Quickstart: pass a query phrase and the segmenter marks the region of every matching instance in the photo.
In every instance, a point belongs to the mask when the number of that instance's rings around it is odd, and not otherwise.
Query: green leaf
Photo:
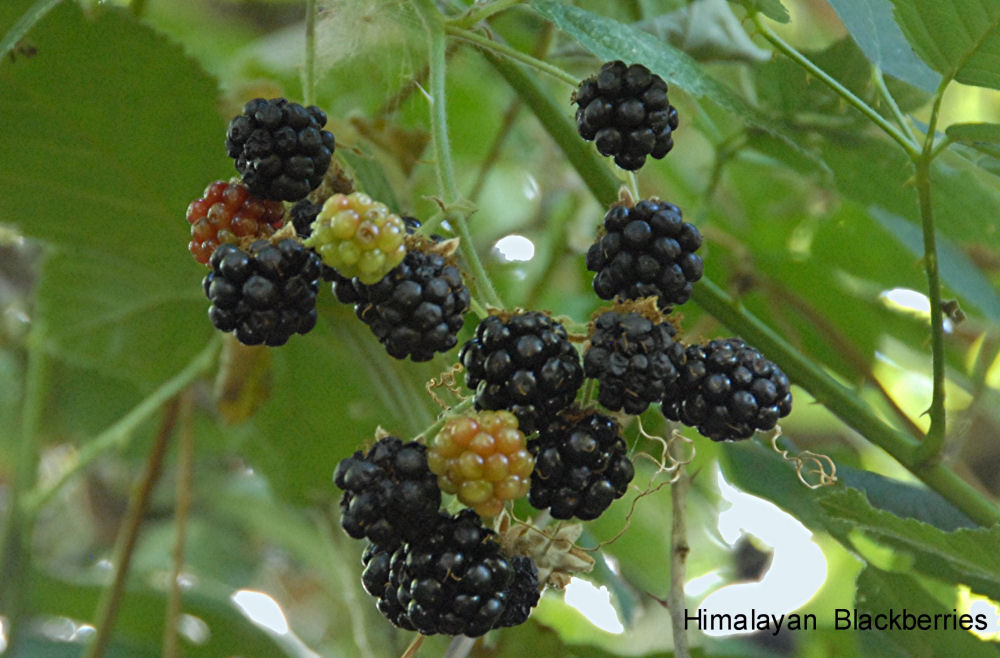
[[[68,360],[139,382],[152,382],[169,375],[177,363],[189,360],[210,334],[199,284],[205,270],[186,251],[190,230],[183,216],[186,207],[210,181],[231,171],[221,144],[225,125],[216,111],[217,85],[175,45],[122,10],[100,9],[94,21],[85,17],[75,3],[67,2],[49,13],[29,35],[39,51],[36,57],[0,62],[0,111],[6,126],[0,133],[0,160],[18,165],[0,170],[0,220],[17,225],[24,234],[56,246],[56,255],[49,260],[39,291],[39,317],[51,333],[48,349]],[[122,53],[128,53],[129,66],[122,66]],[[115,103],[108,102],[107,92],[115,94]]]
[[[959,510],[949,503],[935,491],[924,487],[886,477],[880,474],[840,464],[837,469],[838,478],[848,486],[863,492],[874,507],[890,512],[900,517],[913,518],[930,524],[944,531],[951,531],[962,527],[975,528],[975,524]]]
[[[754,44],[734,14],[731,4],[723,0],[699,0],[670,13],[662,14],[640,23],[638,27],[673,45],[701,61],[735,61],[758,62],[768,60],[772,53]]]
[[[993,0],[893,0],[896,10],[896,18],[909,41],[924,60],[947,80],[953,79],[966,84],[1000,89],[1000,4]]]
[[[670,83],[697,97],[707,97],[730,112],[744,119],[748,123],[780,137],[791,147],[807,153],[779,123],[752,106],[744,99],[708,73],[690,56],[644,32],[621,22],[552,0],[532,0],[532,6],[544,17],[575,39],[590,52],[605,61],[619,59],[630,63],[639,61]]]
[[[737,2],[745,7],[750,12],[758,12],[779,23],[790,23],[790,18],[789,13],[780,0],[730,0]]]
[[[1000,537],[1000,525],[991,528],[959,529],[949,533],[918,520],[901,518],[891,513],[874,508],[860,491],[846,489],[830,493],[820,501],[820,505],[832,516],[831,523],[846,532],[859,530],[875,540],[888,545],[897,553],[904,551],[910,553],[915,560],[914,568],[940,580],[967,584],[972,590],[995,599],[1000,599],[1000,553],[996,550]]]
[[[918,88],[933,93],[939,84],[939,76],[917,57],[892,16],[892,6],[888,0],[829,0],[832,6],[858,45],[871,62],[887,73]]]
[[[963,123],[947,126],[946,135],[954,142],[967,144],[979,151],[995,158],[1000,158],[1000,124],[992,123]]]
[[[857,601],[858,609],[871,615],[884,615],[883,623],[890,623],[888,615],[896,613],[899,625],[907,624],[902,615],[904,609],[915,618],[909,623],[919,624],[919,614],[931,618],[924,623],[930,624],[936,615],[944,615],[950,619],[954,613],[953,604],[943,602],[933,595],[914,577],[906,574],[888,572],[869,565],[857,578]],[[946,630],[939,623],[937,631],[922,631],[917,627],[908,629],[892,628],[877,633],[862,631],[858,634],[865,640],[872,639],[887,640],[905,655],[914,656],[997,656],[994,644],[982,641],[967,631],[949,626]],[[886,655],[885,648],[868,647],[868,655]]]

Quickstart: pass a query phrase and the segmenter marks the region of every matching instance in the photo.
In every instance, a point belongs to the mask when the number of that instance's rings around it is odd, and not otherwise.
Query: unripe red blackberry
[[[770,430],[791,411],[792,399],[789,380],[780,368],[742,340],[737,338],[711,340],[707,345],[690,345],[686,350],[686,363],[676,384],[667,387],[661,407],[666,418],[697,428],[700,433],[714,441],[729,441],[750,438],[756,430]]]
[[[357,278],[335,280],[333,288],[337,298],[344,303],[354,303],[357,316],[367,324],[392,357],[399,359],[409,358],[417,362],[430,360],[435,353],[450,351],[457,343],[457,335],[464,323],[465,314],[470,304],[470,294],[457,267],[446,257],[435,252],[410,249],[400,264],[374,284],[366,285]]]
[[[552,517],[558,519],[578,518],[582,520],[594,520],[616,499],[624,495],[634,475],[634,467],[627,454],[627,449],[617,422],[610,417],[592,411],[586,412],[572,410],[563,414],[541,430],[538,438],[529,442],[529,448],[536,458],[528,500],[537,509],[549,509]]]
[[[186,217],[191,226],[191,238],[188,248],[198,263],[207,264],[214,250],[222,243],[236,243],[242,238],[267,238],[282,226],[284,209],[280,202],[263,200],[252,196],[246,186],[239,182],[216,181],[206,188],[201,198],[195,200],[188,206]]]
[[[638,299],[649,296],[656,297],[660,311],[667,313],[676,305],[684,304],[691,296],[692,284],[701,278],[703,271],[702,258],[695,253],[701,245],[701,235],[693,225],[683,221],[680,209],[675,205],[654,199],[640,201],[633,207],[618,205],[611,208],[604,218],[604,235],[588,249],[586,260],[587,269],[596,273],[593,282],[594,291],[602,299]]]
[[[338,464],[334,474],[334,483],[345,492],[340,502],[342,526],[347,534],[355,538],[367,538],[386,550],[392,550],[404,541],[416,541],[424,538],[437,520],[441,497],[434,474],[428,468],[426,446],[416,442],[404,443],[396,437],[388,436],[381,439],[366,453],[358,451]]]
[[[446,493],[457,495],[459,501],[473,509],[482,516],[494,516],[501,511],[505,502],[522,497],[527,494],[534,465],[533,457],[526,447],[524,434],[519,430],[516,417],[508,411],[483,411],[471,416],[461,416],[450,419],[432,441],[428,449],[428,464],[431,471],[437,475],[438,486]]]
[[[243,113],[232,119],[227,130],[226,147],[228,155],[235,159],[235,166],[247,186],[254,195],[265,199],[295,201],[303,198],[319,185],[330,164],[335,142],[333,135],[323,128],[327,120],[326,114],[316,106],[306,107],[283,98],[270,99],[256,98],[245,104]]]
[[[527,436],[570,405],[584,380],[579,356],[562,325],[541,312],[529,311],[512,314],[507,319],[499,315],[491,315],[480,322],[474,337],[465,343],[458,357],[466,369],[466,385],[476,393],[475,402],[477,409],[510,410],[518,419],[520,428]],[[477,390],[481,382],[486,382],[481,390]]]
[[[583,361],[585,375],[599,381],[598,402],[609,410],[616,411],[624,409],[626,414],[640,415],[649,405],[662,399],[666,386],[676,381],[679,367],[684,364],[684,347],[672,339],[676,331],[669,322],[654,322],[637,312],[622,313],[615,311],[605,311],[595,320]]]
[[[408,542],[395,551],[390,561],[388,576],[384,582],[380,582],[384,574],[384,557],[377,551],[373,551],[366,566],[366,589],[370,592],[382,586],[378,609],[397,626],[427,635],[436,634],[479,636],[496,627],[524,622],[532,604],[530,593],[520,591],[531,586],[532,570],[521,562],[514,564],[502,554],[496,533],[483,527],[478,516],[469,509],[453,517],[440,516],[429,537],[420,542]],[[508,603],[514,599],[515,608],[507,614]],[[533,586],[538,587],[536,575]]]
[[[581,82],[571,99],[577,104],[576,119],[579,134],[588,141],[593,141],[601,155],[613,156],[616,164],[626,170],[637,170],[643,165],[648,155],[660,160],[673,148],[673,132],[678,126],[677,110],[669,104],[667,95],[668,87],[664,80],[641,64],[626,65],[621,60],[604,63],[598,74]]]
[[[348,195],[336,194],[327,199],[320,212],[312,223],[310,237],[303,243],[317,251],[325,263],[347,278],[356,277],[363,283],[369,285],[377,282],[404,259],[407,251],[404,242],[406,227],[402,219],[393,213],[383,204],[373,200],[365,194],[355,192]]]
[[[212,270],[203,280],[203,290],[212,303],[208,315],[215,327],[222,331],[233,332],[238,340],[247,345],[265,344],[271,346],[283,345],[293,333],[305,334],[314,327],[317,319],[316,302],[320,264],[318,257],[293,239],[284,239],[275,244],[262,240],[255,241],[246,252],[233,244],[224,244],[217,248],[210,259]]]

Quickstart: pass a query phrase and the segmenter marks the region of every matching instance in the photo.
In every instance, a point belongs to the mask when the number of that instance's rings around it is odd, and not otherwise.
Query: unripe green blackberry
[[[243,113],[232,119],[227,130],[226,147],[228,155],[235,159],[235,166],[247,186],[254,195],[265,199],[295,201],[303,198],[319,185],[330,164],[335,142],[333,135],[323,128],[328,118],[317,106],[306,107],[283,98],[270,99],[256,98],[246,103]]]
[[[697,428],[700,433],[714,441],[729,441],[750,438],[756,430],[770,430],[791,411],[792,399],[789,380],[783,371],[754,348],[737,338],[711,340],[707,345],[689,345],[686,350],[686,363],[677,382],[666,389],[661,408],[667,418]]]
[[[637,170],[643,165],[647,155],[660,160],[673,148],[673,132],[678,126],[677,110],[669,104],[667,94],[668,88],[663,79],[641,64],[626,65],[621,60],[604,63],[598,74],[581,82],[571,99],[577,104],[576,119],[579,134],[586,140],[593,141],[601,155],[613,156],[616,164],[626,170]]]
[[[221,243],[237,243],[243,238],[267,238],[283,225],[284,208],[280,202],[263,200],[252,196],[246,186],[237,181],[218,181],[209,185],[205,190],[202,198],[197,199],[188,206],[186,217],[191,226],[191,238],[188,248],[198,263],[207,264],[213,252]]]
[[[617,205],[610,209],[604,219],[605,234],[589,248],[586,258],[586,269],[596,272],[593,282],[594,291],[602,299],[639,299],[649,296],[657,297],[659,309],[664,313],[670,312],[674,306],[685,303],[691,297],[692,285],[703,275],[703,262],[696,252],[701,245],[701,235],[693,225],[683,221],[680,209],[675,205],[654,199],[640,201],[633,207]]]
[[[364,284],[374,284],[400,263],[406,255],[404,240],[407,227],[399,216],[391,213],[387,207],[364,194],[356,192],[348,195],[336,194],[327,199],[313,223],[310,237],[303,242],[307,246],[316,250],[324,262],[346,278],[356,277]]]
[[[416,541],[424,539],[436,521],[441,497],[434,474],[428,468],[426,446],[416,442],[404,443],[396,437],[388,436],[382,438],[366,453],[359,451],[339,463],[334,474],[334,483],[345,492],[340,502],[342,526],[347,534],[355,538],[366,538],[387,550],[393,550],[404,541]]]
[[[458,357],[466,369],[466,385],[476,393],[475,402],[477,409],[510,410],[518,419],[520,429],[526,434],[530,434],[572,403],[583,381],[583,373],[579,356],[562,325],[541,312],[529,311],[511,314],[507,318],[494,314],[481,321],[474,337],[465,343]],[[482,390],[477,389],[485,381]]]
[[[449,420],[435,437],[428,449],[428,464],[431,471],[437,475],[438,486],[446,493],[457,495],[458,499],[484,517],[494,516],[501,511],[505,502],[519,498],[527,494],[534,465],[533,457],[526,448],[524,434],[519,430],[516,417],[508,411],[482,411],[474,415],[456,417]]]
[[[561,415],[541,430],[538,438],[529,442],[529,449],[535,456],[535,469],[532,475],[528,501],[537,509],[549,509],[552,517],[558,519],[578,518],[582,520],[594,520],[616,499],[623,496],[634,476],[634,467],[627,454],[627,449],[618,424],[613,418],[592,411],[586,412],[572,410]]]
[[[599,381],[598,402],[611,411],[623,410],[628,414],[639,415],[652,403],[662,399],[666,386],[676,381],[679,367],[684,363],[684,347],[672,339],[676,331],[669,322],[654,322],[637,312],[621,313],[613,310],[602,313],[594,322],[588,346],[583,359],[585,375]]]
[[[217,248],[210,259],[212,270],[203,280],[203,290],[212,303],[208,315],[215,327],[222,331],[233,332],[238,340],[247,345],[265,344],[271,346],[283,345],[293,333],[306,333],[314,327],[317,319],[316,302],[320,264],[318,257],[293,239],[284,239],[275,244],[262,240],[255,241],[246,252],[233,244],[224,244]]]

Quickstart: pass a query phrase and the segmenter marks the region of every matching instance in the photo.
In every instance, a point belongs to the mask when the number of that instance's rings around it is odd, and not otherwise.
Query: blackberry
[[[464,324],[464,316],[470,305],[470,293],[464,283],[460,272],[446,257],[434,252],[414,249],[407,252],[402,262],[377,282],[371,285],[363,284],[359,278],[348,279],[341,277],[335,279],[333,287],[335,296],[343,303],[354,303],[357,316],[370,328],[392,357],[399,359],[409,358],[416,362],[429,361],[436,352],[447,352],[457,344],[457,334]]]
[[[684,347],[672,339],[676,331],[670,323],[655,323],[638,312],[621,313],[616,311],[605,311],[595,320],[588,347],[583,358],[585,376],[599,381],[598,402],[611,411],[624,410],[626,414],[640,415],[649,405],[662,399],[666,385],[674,383],[678,376],[678,367],[684,363]]]
[[[393,553],[377,608],[397,626],[427,635],[438,634],[480,636],[504,621],[515,622],[522,616],[525,600],[530,598],[520,591],[517,577],[531,577],[518,572],[501,552],[496,533],[483,527],[478,516],[472,510],[466,510],[453,517],[440,516],[429,537],[422,541],[406,543]],[[366,567],[367,580],[376,591],[384,574],[384,559],[378,551],[373,551]],[[506,606],[512,598],[517,600],[517,607],[505,617]]]
[[[579,134],[587,141],[593,141],[601,155],[613,156],[616,164],[623,169],[634,171],[642,167],[648,155],[656,159],[663,158],[673,147],[673,132],[678,126],[677,110],[668,103],[668,87],[664,80],[641,64],[626,65],[621,60],[603,64],[598,74],[581,82],[571,99],[577,104],[576,121]]]
[[[482,411],[472,416],[458,416],[447,421],[428,448],[428,466],[438,477],[438,486],[447,493],[456,494],[460,502],[472,508],[482,516],[494,516],[501,511],[505,502],[522,497],[527,493],[534,464],[532,455],[526,450],[524,434],[519,430],[516,417],[508,411]]]
[[[246,186],[237,181],[216,181],[206,188],[201,198],[195,200],[188,206],[186,217],[191,227],[191,238],[188,249],[199,263],[206,264],[217,246],[222,243],[236,243],[242,238],[254,237],[267,238],[283,225],[284,208],[280,202],[262,200],[252,196]]]
[[[596,272],[592,288],[601,299],[638,299],[649,296],[656,296],[661,312],[668,313],[676,305],[684,304],[691,296],[692,284],[701,278],[703,271],[702,258],[695,253],[701,245],[701,235],[693,225],[683,221],[680,209],[675,205],[655,199],[638,201],[633,208],[620,205],[610,208],[604,219],[605,234],[589,248],[586,258],[586,269]]]
[[[750,438],[756,430],[770,430],[791,411],[792,399],[789,380],[783,371],[754,348],[737,338],[711,340],[707,345],[689,345],[686,350],[686,363],[677,382],[666,390],[661,408],[665,417],[696,428],[703,435],[715,441],[729,441]]]
[[[319,258],[293,239],[284,239],[275,244],[262,240],[254,241],[246,252],[234,244],[224,244],[217,248],[210,259],[212,270],[203,280],[204,292],[211,302],[209,317],[214,326],[222,331],[233,332],[241,344],[280,346],[294,333],[305,334],[314,327],[317,319],[316,302],[320,264]]]
[[[509,561],[513,570],[513,578],[508,590],[508,599],[503,613],[494,628],[516,626],[525,622],[530,615],[531,609],[536,606],[540,598],[540,586],[537,567],[532,559],[526,556],[513,556]]]
[[[342,528],[353,538],[366,538],[387,550],[394,550],[401,542],[424,539],[437,519],[441,497],[434,474],[428,469],[426,446],[416,442],[403,443],[399,438],[388,436],[381,439],[366,453],[358,451],[338,464],[334,474],[334,483],[345,492],[340,502]]]
[[[578,354],[562,325],[541,312],[530,311],[512,314],[506,319],[498,315],[488,316],[478,325],[475,336],[463,345],[459,357],[466,370],[466,385],[476,393],[475,404],[477,409],[510,410],[518,419],[520,428],[527,436],[572,403],[583,380],[583,372]],[[477,390],[481,382],[485,382],[483,389]]]
[[[335,142],[333,135],[322,127],[328,122],[325,113],[316,106],[306,107],[283,98],[270,99],[256,98],[244,105],[244,113],[232,119],[227,130],[226,143],[227,154],[235,160],[235,166],[253,195],[266,199],[294,201],[303,198],[320,184],[330,164]]]
[[[303,243],[318,252],[325,263],[333,268],[344,277],[357,277],[362,283],[370,285],[377,282],[404,259],[406,252],[404,241],[407,226],[398,215],[391,213],[387,207],[364,194],[355,192],[348,195],[336,194],[325,201],[322,209],[312,223],[310,236]]]
[[[594,520],[616,499],[623,495],[634,476],[634,467],[627,454],[627,449],[617,422],[610,417],[592,411],[563,414],[541,430],[538,438],[529,442],[529,449],[536,457],[528,499],[530,504],[539,510],[549,508],[552,518],[568,519],[574,516],[582,520]]]

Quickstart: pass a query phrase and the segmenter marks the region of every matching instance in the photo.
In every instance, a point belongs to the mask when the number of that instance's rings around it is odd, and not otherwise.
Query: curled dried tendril
[[[676,482],[679,478],[684,466],[692,462],[697,453],[694,442],[675,428],[671,429],[670,437],[666,439],[660,436],[647,433],[643,427],[641,417],[636,417],[640,435],[662,445],[661,453],[659,457],[643,452],[636,453],[636,459],[643,458],[647,459],[656,465],[657,469],[651,477],[646,488],[640,491],[631,502],[629,510],[625,516],[625,524],[615,535],[591,548],[585,550],[592,552],[600,550],[607,545],[614,543],[627,531],[630,526],[632,516],[640,499],[655,493],[665,486]],[[686,447],[685,454],[681,457],[674,456],[680,446]],[[655,484],[656,479],[663,473],[667,473],[669,477]]]
[[[789,451],[780,448],[776,443],[782,435],[780,426],[776,426],[770,433],[772,449],[786,461],[795,465],[798,478],[808,489],[816,489],[826,486],[830,486],[839,482],[836,473],[836,465],[829,456],[813,452],[808,450],[802,451],[797,455],[791,455]],[[818,482],[810,482],[805,475],[818,476]],[[807,468],[810,464],[814,468]]]
[[[457,399],[463,399],[461,388],[457,381],[457,376],[462,372],[463,368],[462,363],[455,363],[447,370],[443,372],[436,378],[432,378],[427,382],[425,387],[432,400],[444,410],[450,409],[450,405],[444,402],[436,393],[437,388],[446,387]]]

